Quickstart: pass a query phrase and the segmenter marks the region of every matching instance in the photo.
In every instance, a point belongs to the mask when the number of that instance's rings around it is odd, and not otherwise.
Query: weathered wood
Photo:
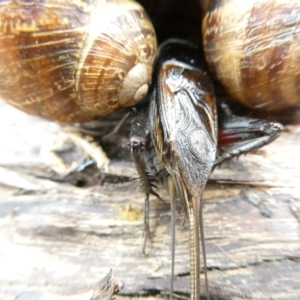
[[[52,166],[47,164],[46,147],[60,129],[58,125],[30,117],[2,104],[0,114],[0,193],[0,299],[36,300],[47,297],[79,295],[79,300],[89,300],[86,295],[112,268],[114,277],[121,289],[117,299],[136,299],[142,296],[147,299],[162,298],[167,295],[170,284],[170,207],[152,196],[150,218],[152,242],[148,244],[146,258],[140,254],[143,236],[143,205],[144,197],[138,190],[137,181],[79,188],[66,183],[50,180],[53,176]],[[254,153],[225,164],[214,172],[204,194],[204,210],[208,272],[211,293],[223,299],[300,299],[300,241],[299,237],[300,195],[299,179],[300,169],[300,127],[289,127],[276,142]],[[183,296],[188,293],[189,286],[188,279],[189,268],[188,259],[188,231],[183,225],[183,215],[178,202],[177,240],[176,245],[175,292]],[[128,177],[133,176],[134,170],[131,161],[113,161],[108,171]],[[169,199],[162,187],[160,193],[164,199]]]

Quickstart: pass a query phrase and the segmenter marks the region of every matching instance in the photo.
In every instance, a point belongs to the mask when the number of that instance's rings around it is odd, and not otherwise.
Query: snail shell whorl
[[[108,115],[123,107],[129,107],[139,102],[147,91],[151,78],[153,60],[156,50],[156,40],[154,30],[146,14],[140,5],[129,0],[76,0],[68,0],[26,1],[8,0],[0,4],[0,96],[15,107],[29,113],[62,122],[83,122]]]
[[[238,0],[216,0],[211,2],[208,6],[210,10],[203,19],[202,27],[204,47],[206,58],[211,68],[232,96],[246,105],[253,108],[259,108],[271,110],[278,110],[300,103],[300,2],[296,0],[289,1],[281,0],[265,0],[261,1],[253,0],[242,1]]]

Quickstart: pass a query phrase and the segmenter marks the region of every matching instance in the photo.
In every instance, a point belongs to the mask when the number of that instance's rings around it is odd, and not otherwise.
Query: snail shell
[[[42,1],[36,0],[30,1],[8,0],[0,3],[0,96],[10,104],[28,113],[61,122],[71,123],[89,121],[98,117],[104,117],[122,108],[134,105],[141,100],[147,92],[151,78],[153,61],[156,50],[156,40],[155,33],[146,13],[139,4],[129,0],[48,0]]]
[[[300,2],[296,0],[289,1],[281,0],[249,0],[245,1],[235,0],[209,0],[203,2],[207,10],[202,25],[204,49],[207,61],[213,71],[232,97],[250,107],[268,110],[279,110],[300,103],[300,70],[299,66],[300,60]]]

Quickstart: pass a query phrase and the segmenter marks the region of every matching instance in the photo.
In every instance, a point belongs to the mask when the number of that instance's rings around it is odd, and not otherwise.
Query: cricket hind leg
[[[147,240],[151,240],[149,221],[149,196],[153,195],[165,203],[163,199],[159,196],[155,189],[158,189],[159,180],[155,173],[149,170],[147,163],[149,155],[151,157],[151,152],[149,149],[150,137],[148,133],[148,125],[146,115],[144,111],[139,111],[133,116],[131,130],[130,138],[128,144],[134,164],[138,174],[138,178],[137,178],[140,182],[141,191],[145,194],[144,211],[144,240],[142,250],[142,254],[146,255],[146,248]]]
[[[175,253],[176,233],[176,189],[172,178],[169,174],[169,176],[167,176],[167,182],[168,190],[170,195],[171,215],[171,229],[172,227],[171,236],[171,245],[172,250],[171,251],[171,274],[170,295],[170,299],[173,299],[174,284],[175,272]]]
[[[270,143],[280,136],[283,126],[279,123],[245,117],[242,117],[232,114],[228,106],[223,102],[218,103],[218,146],[221,148],[226,148],[226,151],[222,152],[216,159],[214,163],[214,168],[225,161],[257,149],[262,147]]]
[[[203,201],[201,198],[200,205],[199,217],[200,221],[200,237],[203,261],[204,261],[204,268],[205,284],[205,288],[207,299],[210,300],[209,289],[208,279],[207,268],[206,252],[205,241],[204,229],[203,216]]]
[[[141,151],[141,145],[143,141],[136,137],[131,137],[128,143],[131,150],[131,155],[136,169],[138,173],[138,178],[134,179],[139,179],[142,192],[145,194],[144,209],[144,238],[142,250],[142,254],[146,255],[146,248],[147,240],[151,240],[150,232],[149,219],[149,197],[151,194],[163,201],[159,195],[153,189],[158,189],[157,184],[160,182],[155,174],[147,170],[146,162]]]

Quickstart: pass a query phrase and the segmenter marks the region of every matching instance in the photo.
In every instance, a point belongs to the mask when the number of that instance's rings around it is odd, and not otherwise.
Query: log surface
[[[0,298],[5,300],[68,299],[90,300],[89,292],[111,269],[120,289],[117,299],[160,299],[167,296],[170,284],[171,256],[170,207],[152,196],[150,203],[150,222],[152,238],[146,249],[147,257],[140,254],[143,238],[143,210],[144,196],[139,192],[137,182],[108,183],[82,188],[53,179],[54,169],[45,157],[46,147],[57,135],[60,130],[58,125],[28,116],[1,103],[0,112],[0,193]],[[300,299],[300,245],[299,232],[300,210],[300,188],[299,184],[300,166],[300,127],[286,127],[281,137],[272,144],[237,160],[230,161],[213,172],[204,194],[204,223],[210,292],[220,299]],[[177,216],[175,283],[175,292],[183,296],[187,294],[189,289],[188,234],[179,202]],[[135,175],[133,165],[129,160],[112,161],[108,171],[130,178]],[[159,193],[167,202],[168,195],[161,187]]]

